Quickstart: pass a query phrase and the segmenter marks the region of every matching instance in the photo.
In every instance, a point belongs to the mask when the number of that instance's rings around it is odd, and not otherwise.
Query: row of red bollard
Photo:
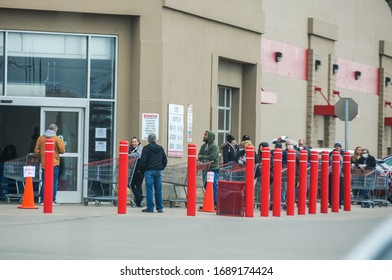
[[[299,160],[298,173],[296,170],[296,152],[293,150],[288,150],[287,157],[287,181],[285,201],[287,215],[291,216],[295,214],[296,188],[298,188],[297,205],[298,215],[305,215],[308,204],[308,214],[316,214],[317,210],[317,196],[320,189],[320,213],[328,213],[329,195],[331,193],[331,212],[339,212],[340,204],[341,157],[339,152],[333,152],[332,157],[332,188],[331,192],[329,190],[330,164],[329,153],[325,150],[321,155],[321,174],[319,174],[319,161],[320,157],[317,151],[311,151],[310,165],[309,188],[308,187],[308,151],[301,151]],[[282,149],[274,149],[273,158],[271,163],[271,150],[267,147],[262,149],[262,162],[261,167],[262,173],[260,189],[261,198],[260,205],[260,215],[268,218],[270,210],[270,200],[271,172],[273,172],[272,195],[272,216],[281,216],[282,196]],[[245,217],[254,217],[254,147],[247,147],[246,152],[246,178],[245,201]],[[189,143],[188,150],[188,201],[187,216],[194,216],[196,213],[196,145]],[[351,176],[350,153],[345,151],[343,159],[344,185],[344,211],[351,211]]]
[[[316,214],[317,208],[317,194],[320,189],[320,213],[328,213],[329,195],[330,164],[329,153],[325,150],[321,155],[321,174],[319,174],[319,155],[317,151],[312,151],[310,161],[309,189],[307,188],[308,184],[308,151],[301,151],[299,160],[298,173],[296,171],[296,152],[293,150],[287,150],[287,171],[286,202],[286,215],[294,215],[295,211],[295,189],[298,188],[297,207],[298,215],[306,215],[306,205],[308,205],[308,214]],[[340,152],[332,152],[332,169],[331,212],[339,212],[340,202],[340,178],[344,173],[344,211],[351,211],[351,177],[350,152],[344,152],[343,161],[343,174],[341,174],[341,159]],[[262,150],[261,205],[260,215],[265,217],[269,216],[270,194],[270,180],[271,150],[267,147]],[[272,216],[280,216],[282,191],[282,149],[275,149],[273,156],[273,191],[272,195],[273,199]],[[296,174],[298,174],[298,184],[296,187]]]
[[[329,153],[326,151],[322,152],[321,159],[321,174],[319,175],[319,154],[315,151],[311,151],[310,168],[310,178],[308,196],[308,203],[307,204],[308,167],[308,151],[300,151],[298,179],[298,197],[297,201],[298,215],[306,215],[306,205],[308,204],[308,214],[316,214],[317,208],[317,194],[319,189],[319,176],[321,182],[320,191],[321,204],[320,213],[328,213],[329,187],[329,172],[330,166]],[[128,141],[120,141],[119,166],[118,214],[126,214],[126,188],[128,177]],[[269,216],[270,192],[271,150],[267,147],[262,149],[262,167],[260,213],[261,216]],[[196,214],[196,166],[197,160],[195,144],[188,144],[188,177],[187,216],[193,216]],[[282,198],[282,149],[275,149],[273,157],[273,199],[272,216],[280,216],[281,212]],[[254,217],[254,147],[247,147],[246,152],[247,159],[246,164],[245,217]],[[295,210],[296,166],[296,154],[294,150],[288,150],[287,157],[287,172],[286,211],[286,215],[294,215]],[[333,152],[332,159],[332,169],[331,212],[339,212],[340,200],[340,191],[341,161],[339,152]],[[345,151],[343,160],[344,174],[344,211],[351,211],[351,180],[350,153]]]

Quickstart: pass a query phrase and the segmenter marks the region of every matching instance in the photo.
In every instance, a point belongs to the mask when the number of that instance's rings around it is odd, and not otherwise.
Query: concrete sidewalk
[[[340,210],[339,213],[294,216],[288,217],[284,211],[280,217],[260,217],[260,211],[255,208],[255,218],[250,218],[219,216],[214,213],[206,213],[198,212],[195,217],[186,216],[186,208],[164,208],[164,213],[142,213],[140,208],[127,207],[127,214],[119,215],[116,207],[110,204],[105,204],[98,208],[93,205],[85,206],[81,204],[64,204],[53,207],[53,214],[43,214],[43,206],[38,209],[17,209],[18,204],[0,204],[0,259],[36,259],[40,260],[53,259],[65,260],[102,259],[136,259],[141,260],[156,259],[169,260],[174,259],[187,260],[222,259],[293,260],[340,260],[361,240],[383,221],[392,215],[392,207],[363,208],[354,204],[350,212]]]

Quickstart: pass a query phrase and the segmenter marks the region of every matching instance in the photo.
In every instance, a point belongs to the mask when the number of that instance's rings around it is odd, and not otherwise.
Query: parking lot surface
[[[392,207],[362,208],[358,205],[353,205],[351,211],[341,210],[337,213],[287,216],[285,212],[281,212],[281,217],[260,217],[260,212],[256,208],[254,218],[221,216],[214,213],[197,212],[195,216],[187,216],[186,208],[164,208],[164,213],[142,213],[140,208],[127,207],[127,214],[117,214],[117,208],[110,204],[103,204],[100,208],[93,205],[85,206],[78,204],[64,204],[53,207],[53,214],[43,214],[43,207],[36,209],[19,209],[17,204],[2,204],[0,206],[0,259],[5,260],[23,259],[40,260],[54,259],[59,260],[118,260],[131,259],[144,260],[155,259],[168,260],[172,259],[185,260],[202,260],[207,259],[226,260],[338,260],[342,259],[363,239],[385,220],[392,216]]]

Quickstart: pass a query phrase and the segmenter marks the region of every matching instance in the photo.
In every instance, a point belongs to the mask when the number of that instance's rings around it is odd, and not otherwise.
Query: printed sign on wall
[[[183,157],[183,146],[184,124],[184,106],[182,105],[169,104],[168,125],[168,157]]]
[[[147,140],[150,133],[155,133],[158,141],[159,137],[159,114],[155,113],[143,113],[142,116],[142,138],[143,140]]]

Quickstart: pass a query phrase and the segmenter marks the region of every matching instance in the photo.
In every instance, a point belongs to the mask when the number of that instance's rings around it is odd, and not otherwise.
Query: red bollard
[[[298,197],[298,215],[305,215],[306,213],[306,203],[307,183],[307,170],[308,152],[304,150],[301,150],[300,154],[299,171],[299,176]]]
[[[287,181],[286,202],[286,214],[292,216],[295,214],[295,186],[296,164],[296,151],[294,150],[288,150],[287,157]]]
[[[344,152],[344,160],[343,164],[344,174],[344,211],[351,211],[351,162],[350,158],[351,158],[350,152],[345,151],[347,152]]]
[[[119,146],[119,159],[118,166],[119,164],[118,175],[118,214],[126,214],[127,196],[128,173],[129,157],[128,159],[129,143],[128,141],[120,141]]]
[[[262,170],[261,177],[262,175],[261,181],[262,179],[261,186],[261,191],[260,212],[260,216],[267,217],[269,216],[270,192],[270,178],[271,156],[271,152],[269,147],[263,147],[262,152]]]
[[[254,148],[253,146],[250,146],[246,147],[246,181],[245,196],[246,200],[245,211],[245,217],[254,217],[254,175],[255,157]]]
[[[273,216],[277,216],[280,217],[281,207],[281,197],[282,175],[282,149],[278,148],[274,148],[274,168],[273,172],[274,172],[273,193]]]
[[[43,213],[52,213],[53,203],[53,194],[54,172],[54,140],[49,138],[45,140],[45,159],[44,182],[44,200]]]
[[[310,178],[309,197],[309,204],[308,213],[311,214],[316,214],[317,202],[318,181],[318,171],[319,159],[319,155],[317,151],[312,151],[311,154]]]
[[[321,158],[321,207],[320,213],[328,213],[328,202],[329,182],[329,155],[328,151],[322,151]]]
[[[190,216],[195,216],[196,214],[196,172],[197,174],[196,167],[196,144],[188,144],[188,174],[187,181],[188,179],[187,189],[188,187],[187,196],[187,215]]]
[[[340,153],[337,151],[333,151],[332,158],[332,183],[331,204],[331,211],[334,212],[339,212],[339,208],[340,200],[339,202],[340,190]]]

